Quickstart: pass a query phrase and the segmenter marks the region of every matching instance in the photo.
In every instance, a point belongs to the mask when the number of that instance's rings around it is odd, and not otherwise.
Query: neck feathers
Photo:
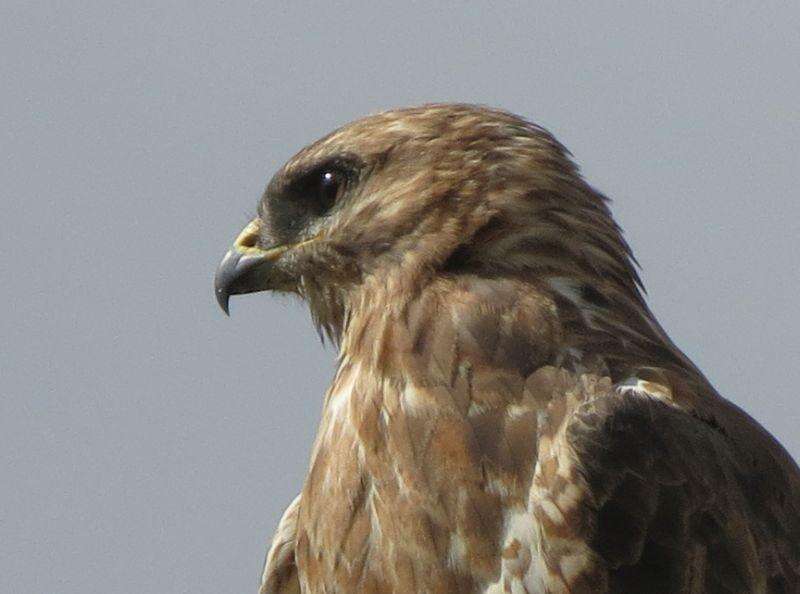
[[[527,279],[520,275],[500,278],[471,273],[441,275],[423,288],[402,298],[394,295],[386,286],[376,287],[349,314],[341,344],[341,357],[353,361],[391,381],[414,384],[452,386],[465,368],[491,369],[525,378],[541,366],[555,365],[577,372],[590,372],[610,376],[613,381],[620,381],[639,368],[662,368],[675,371],[699,373],[683,354],[674,346],[637,293],[632,296],[608,283],[599,289],[593,284],[573,277],[557,275]]]
[[[539,183],[540,189],[516,195],[507,190],[494,194],[490,208],[484,208],[471,222],[460,225],[461,233],[446,233],[439,236],[440,252],[426,260],[432,239],[424,234],[417,250],[411,249],[383,268],[362,277],[360,284],[338,294],[315,296],[315,317],[340,347],[342,356],[365,362],[371,368],[390,377],[425,375],[418,361],[428,358],[437,363],[459,351],[501,368],[511,366],[528,372],[540,365],[558,365],[580,372],[589,371],[611,376],[616,382],[636,367],[655,367],[699,374],[690,361],[672,343],[647,306],[633,255],[608,209],[606,199],[573,174]]]

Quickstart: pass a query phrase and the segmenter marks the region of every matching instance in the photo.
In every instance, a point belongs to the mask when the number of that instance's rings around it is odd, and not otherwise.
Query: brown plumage
[[[218,270],[217,295],[226,311],[229,294],[269,289],[296,293],[306,300],[316,323],[339,347],[339,367],[327,395],[304,489],[284,515],[267,558],[261,592],[466,593],[800,592],[800,470],[779,444],[750,417],[718,395],[698,369],[670,341],[646,305],[631,253],[603,198],[582,179],[565,149],[548,132],[509,113],[470,105],[433,105],[382,113],[351,123],[299,152],[271,180],[254,220],[240,236]]]

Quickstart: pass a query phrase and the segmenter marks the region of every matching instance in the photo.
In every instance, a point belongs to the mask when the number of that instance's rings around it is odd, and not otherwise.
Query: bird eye
[[[329,210],[335,203],[339,195],[344,182],[344,176],[339,172],[332,169],[326,169],[321,172],[318,182],[317,195],[319,206],[323,211]]]
[[[355,171],[345,163],[329,161],[314,168],[298,172],[288,179],[286,185],[279,191],[272,194],[274,200],[286,203],[286,207],[292,214],[286,216],[298,224],[301,218],[306,215],[317,216],[325,215],[347,191]]]

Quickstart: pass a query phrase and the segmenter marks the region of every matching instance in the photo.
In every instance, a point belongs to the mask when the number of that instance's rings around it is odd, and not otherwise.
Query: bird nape
[[[306,300],[315,324],[339,348],[339,365],[327,394],[304,488],[282,517],[266,560],[261,593],[531,593],[800,592],[800,470],[783,448],[749,416],[719,395],[693,363],[672,343],[646,305],[634,258],[603,197],[583,180],[565,148],[545,130],[507,112],[472,105],[442,104],[383,112],[346,125],[299,152],[270,181],[259,204],[257,217],[242,231],[216,271],[215,295],[227,313],[229,295],[268,290],[294,293]]]

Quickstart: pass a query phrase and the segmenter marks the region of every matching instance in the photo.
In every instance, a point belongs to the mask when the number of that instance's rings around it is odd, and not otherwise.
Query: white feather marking
[[[467,545],[463,538],[458,533],[453,533],[450,538],[448,550],[448,562],[451,567],[459,569],[468,569],[469,566],[467,562]]]
[[[485,403],[481,404],[473,400],[470,404],[468,411],[468,416],[472,416],[481,414],[491,408],[490,404]]]
[[[494,478],[490,480],[486,483],[486,488],[487,492],[498,495],[502,497],[507,497],[509,493],[508,489],[506,485],[502,480]]]
[[[334,387],[327,402],[326,413],[330,420],[339,420],[345,413],[353,392],[356,381],[361,372],[359,364],[354,364],[348,371],[346,376],[342,383],[335,382]]]
[[[526,404],[527,405],[516,404],[512,404],[507,407],[506,412],[507,416],[511,418],[517,418],[525,415],[531,412],[531,406]]]
[[[410,383],[407,383],[404,387],[401,393],[401,401],[404,408],[409,411],[418,410],[424,407],[428,401],[419,391],[417,387]]]
[[[560,510],[567,510],[576,507],[583,494],[580,488],[575,483],[568,483],[562,492],[557,496],[557,505]]]
[[[567,583],[570,583],[582,573],[583,573],[590,564],[590,559],[586,554],[576,553],[578,554],[567,555],[560,558],[559,565],[561,572]]]
[[[579,311],[584,321],[590,329],[597,329],[595,322],[599,308],[593,304],[589,303],[582,297],[580,289],[580,282],[573,279],[562,277],[552,277],[547,280],[550,287],[557,293],[572,303]]]
[[[640,379],[637,377],[630,377],[618,383],[615,387],[616,391],[621,395],[630,394],[637,394],[653,398],[660,401],[671,405],[675,405],[671,391],[668,387],[658,383]]]
[[[539,552],[538,542],[539,538],[539,530],[533,515],[528,509],[521,507],[516,507],[507,511],[504,518],[505,533],[504,538],[504,548],[516,550],[516,554],[503,559],[501,574],[496,582],[488,585],[482,594],[508,594],[510,588],[511,594],[532,594],[545,591],[544,584],[544,577],[547,570]]]
[[[564,524],[564,518],[561,512],[555,504],[549,499],[544,498],[539,501],[542,510],[543,510],[550,520],[557,524]]]

